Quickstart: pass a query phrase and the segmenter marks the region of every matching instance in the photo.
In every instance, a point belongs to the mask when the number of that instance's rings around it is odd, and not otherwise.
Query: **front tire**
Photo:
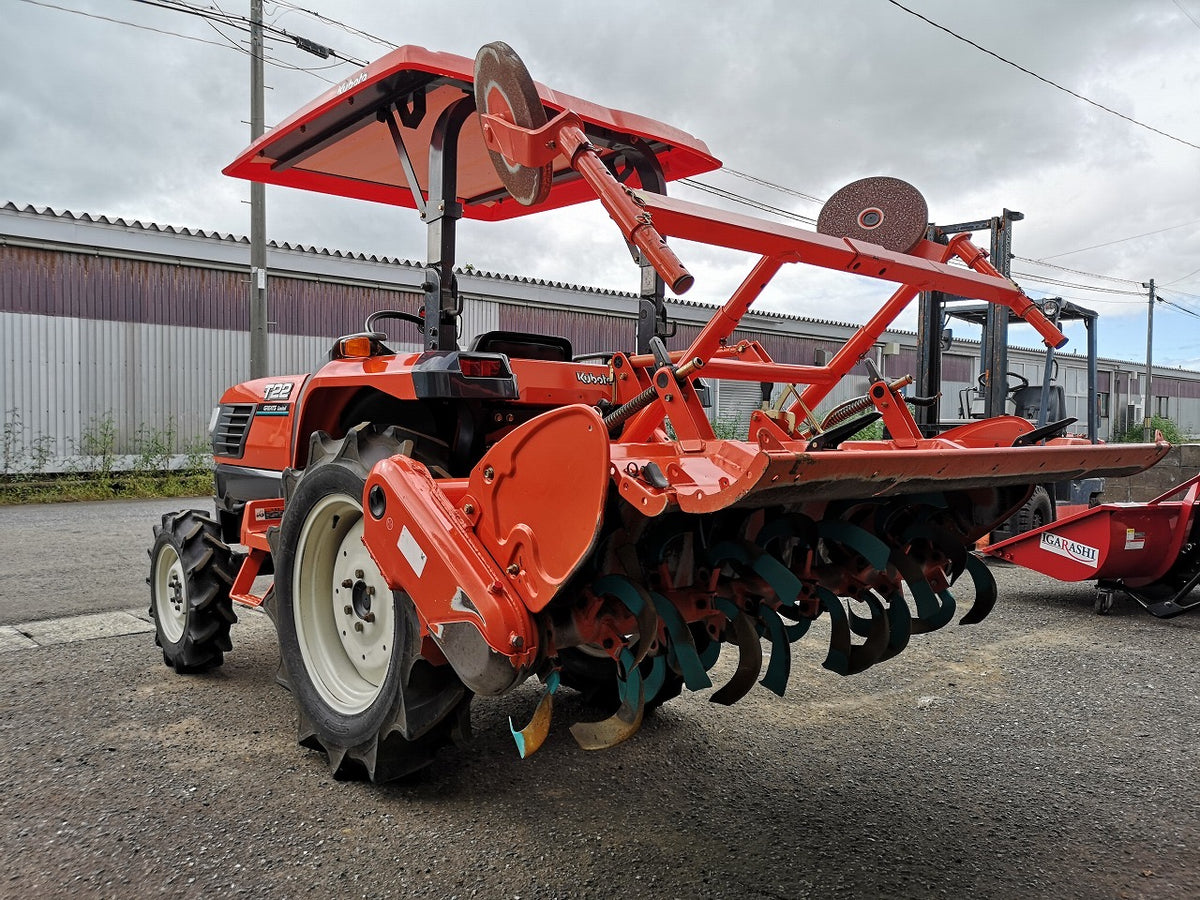
[[[470,694],[447,665],[433,666],[421,657],[421,629],[413,602],[404,591],[392,591],[363,544],[362,495],[367,474],[377,461],[406,451],[397,432],[363,424],[352,429],[341,442],[318,433],[312,441],[309,466],[294,484],[280,527],[276,565],[276,621],[284,667],[299,708],[299,743],[327,754],[335,778],[364,774],[376,783],[401,777],[430,764],[437,749],[458,731],[467,731]]]
[[[162,525],[154,527],[155,540],[150,551],[151,569],[149,580],[151,592],[150,615],[155,625],[156,643],[162,650],[164,662],[181,674],[204,671],[222,665],[224,653],[231,651],[230,626],[237,621],[230,597],[236,566],[234,554],[222,539],[219,523],[201,511],[186,510],[163,515]]]

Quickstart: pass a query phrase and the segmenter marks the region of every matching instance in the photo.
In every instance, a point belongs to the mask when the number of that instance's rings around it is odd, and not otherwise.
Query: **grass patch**
[[[144,499],[199,496],[211,494],[213,489],[212,472],[205,469],[199,471],[141,472],[118,472],[105,475],[66,473],[59,475],[42,474],[35,475],[0,476],[0,505],[123,499]]]
[[[69,471],[48,472],[53,442],[48,436],[31,434],[22,424],[18,409],[6,410],[5,425],[0,435],[0,505],[56,502],[183,497],[211,494],[213,489],[211,462],[206,442],[183,447],[183,466],[178,465],[180,441],[172,420],[164,431],[142,427],[126,446],[133,456],[118,454],[118,434],[111,415],[92,420],[81,433]]]

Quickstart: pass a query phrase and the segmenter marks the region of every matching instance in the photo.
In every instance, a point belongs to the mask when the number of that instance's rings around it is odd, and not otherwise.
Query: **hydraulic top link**
[[[572,111],[564,111],[538,129],[524,129],[500,115],[480,114],[485,144],[515,164],[531,168],[542,166],[562,155],[595,192],[604,207],[627,239],[639,249],[676,294],[683,294],[693,285],[694,279],[655,228],[650,214],[635,192],[620,184],[604,165],[596,148],[585,136],[581,120]]]

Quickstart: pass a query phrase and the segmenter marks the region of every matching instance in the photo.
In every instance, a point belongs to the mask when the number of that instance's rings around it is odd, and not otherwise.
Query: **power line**
[[[223,11],[217,6],[201,8],[179,0],[132,0],[136,3],[181,12],[224,24],[247,31],[252,22],[247,17]],[[278,27],[264,24],[262,28],[272,39],[289,41],[302,50],[324,58],[335,57],[362,67],[367,66],[366,62],[339,52],[302,36],[294,34]]]
[[[815,219],[748,198],[742,195],[709,185],[691,178],[682,178],[677,182],[698,190],[744,205],[777,215],[812,225],[817,224]]]
[[[1139,281],[1132,279],[1123,278],[1080,270],[1061,266],[1045,262],[1041,260],[1019,256],[1014,254],[1010,258],[1036,264],[1068,273],[1121,283],[1140,285]]]
[[[1036,283],[1067,287],[1101,293],[1135,296],[1144,296],[1143,292],[1130,290],[1124,290],[1113,288],[1108,288],[1057,279],[1026,272],[1013,272],[1013,275],[1023,278],[1027,278]]]
[[[1145,237],[1150,236],[1193,225],[1200,224],[1200,219],[1187,222],[1106,242],[1077,249],[1041,257],[1035,261],[1043,263],[1047,260],[1095,249],[1101,248]]]
[[[1200,28],[1200,22],[1177,0],[1172,0],[1175,4],[1186,17],[1198,28]]]
[[[1018,70],[1052,87],[1086,103],[1132,124],[1194,149],[1200,150],[1200,145],[1176,136],[1140,121],[1102,104],[1041,75],[994,52],[915,11],[894,0],[886,0],[892,5],[1009,66]]]
[[[396,49],[399,45],[366,31],[357,28],[313,10],[298,6],[285,0],[273,0],[273,5],[302,13],[326,24],[339,28],[348,33],[360,37],[389,49]]]
[[[817,203],[825,203],[822,199],[801,191],[787,187],[729,167],[722,167],[721,172],[779,191],[786,194]]]
[[[1200,313],[1196,312],[1196,311],[1166,299],[1160,296],[1158,299],[1160,303],[1162,303],[1186,314],[1195,318],[1200,319]]]
[[[217,47],[224,49],[229,49],[227,45],[214,41],[194,36],[152,27],[124,20],[57,5],[39,0],[20,0],[23,2],[40,7],[79,15],[116,24],[120,24],[139,29],[167,36],[171,36]]]

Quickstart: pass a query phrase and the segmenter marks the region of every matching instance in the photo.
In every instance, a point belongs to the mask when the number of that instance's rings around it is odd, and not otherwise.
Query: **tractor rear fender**
[[[505,692],[529,674],[539,655],[539,634],[532,614],[542,609],[592,550],[602,520],[610,473],[608,438],[598,413],[580,404],[551,411],[520,426],[490,449],[466,480],[435,481],[423,465],[402,455],[380,461],[373,469],[364,487],[364,541],[392,590],[403,590],[412,598],[424,625],[465,684],[478,694],[495,695]]]
[[[501,569],[482,546],[459,511],[421,463],[402,455],[381,460],[372,470],[364,488],[364,542],[392,591],[405,591],[411,598],[423,624],[464,683],[477,694],[494,696],[505,693],[528,675],[537,657],[539,637],[533,618]]]

